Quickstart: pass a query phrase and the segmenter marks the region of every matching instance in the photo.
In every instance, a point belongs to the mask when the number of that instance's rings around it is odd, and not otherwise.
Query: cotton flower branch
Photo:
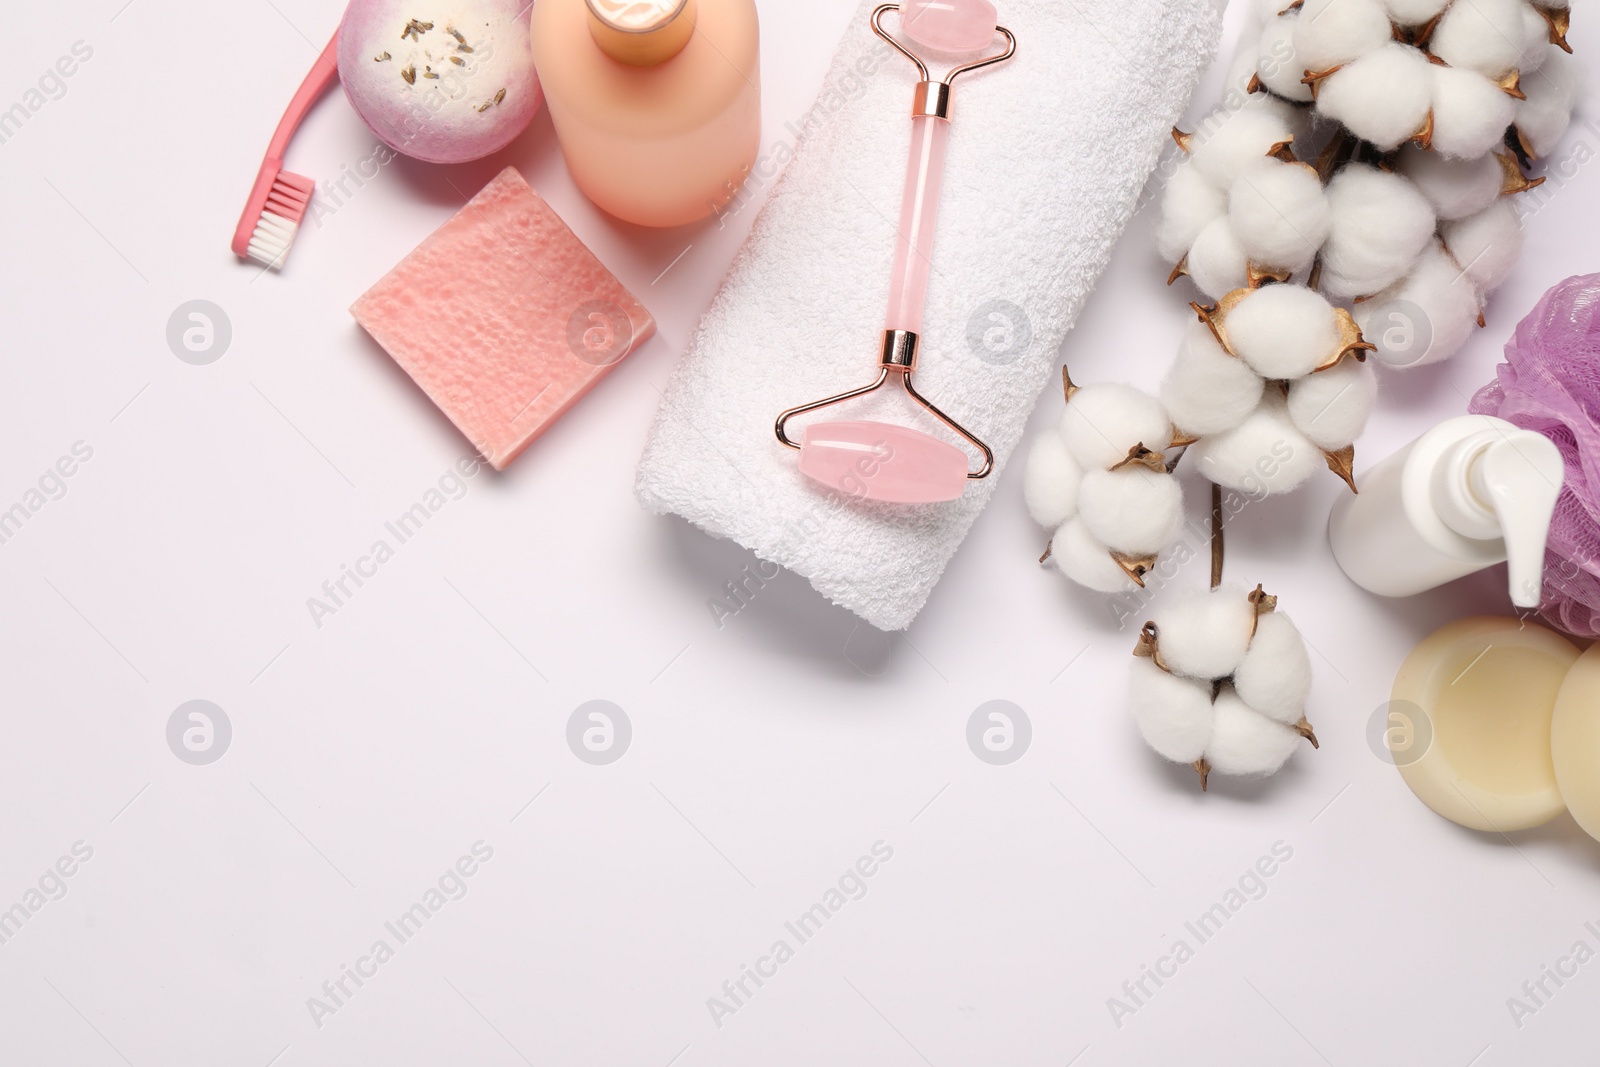
[[[1167,182],[1155,239],[1175,285],[1185,278],[1198,292],[1196,315],[1154,396],[1126,384],[1066,385],[1067,409],[1059,424],[1033,444],[1024,486],[1030,513],[1055,534],[1044,556],[1074,582],[1106,594],[1138,588],[1182,531],[1182,496],[1174,471],[1181,459],[1212,485],[1212,586],[1222,581],[1222,489],[1259,497],[1292,491],[1325,466],[1354,489],[1355,445],[1376,403],[1378,366],[1401,369],[1448,359],[1485,323],[1485,304],[1520,254],[1523,233],[1513,198],[1542,183],[1526,170],[1552,151],[1570,122],[1581,73],[1569,42],[1570,9],[1558,0],[1271,0],[1254,0],[1260,24],[1231,80],[1234,99],[1205,118],[1193,132],[1172,131],[1183,158]],[[1151,746],[1201,773],[1272,773],[1287,755],[1283,732],[1311,734],[1298,710],[1262,695],[1241,658],[1258,640],[1247,636],[1234,663],[1184,664],[1190,625],[1244,610],[1219,591],[1148,627],[1135,673],[1135,715]],[[1268,611],[1260,616],[1264,643],[1297,665],[1305,653],[1291,622]],[[1304,699],[1298,666],[1278,689]]]

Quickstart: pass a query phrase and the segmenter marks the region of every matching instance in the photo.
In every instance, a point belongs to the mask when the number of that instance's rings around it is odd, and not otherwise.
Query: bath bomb
[[[515,170],[509,167],[357,301],[351,309],[353,316],[444,412],[496,470],[502,469],[654,331],[653,317],[589,251]]]
[[[353,108],[382,141],[399,153],[432,163],[460,163],[487,156],[506,146],[528,126],[543,100],[533,63],[530,34],[530,3],[512,0],[352,0],[339,30],[338,63],[342,83]]]

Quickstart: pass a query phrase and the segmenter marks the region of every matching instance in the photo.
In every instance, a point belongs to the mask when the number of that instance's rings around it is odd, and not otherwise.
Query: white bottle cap
[[[1446,525],[1462,536],[1476,540],[1504,539],[1509,571],[1509,592],[1514,605],[1523,608],[1537,608],[1541,600],[1543,563],[1551,521],[1564,480],[1564,460],[1552,441],[1534,431],[1495,428],[1481,431],[1457,443],[1435,470],[1431,488],[1434,506]]]

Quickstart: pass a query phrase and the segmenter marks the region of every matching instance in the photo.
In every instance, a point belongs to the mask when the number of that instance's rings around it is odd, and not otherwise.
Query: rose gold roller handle
[[[959,498],[966,482],[986,478],[994,468],[994,454],[986,443],[919,393],[913,383],[928,287],[949,132],[952,82],[961,74],[1010,59],[1016,53],[1016,38],[1009,30],[994,23],[994,10],[987,0],[907,0],[916,17],[931,16],[918,33],[911,28],[900,3],[883,4],[875,9],[870,20],[875,33],[917,66],[920,77],[914,98],[911,144],[902,200],[885,333],[877,377],[870,384],[783,411],[773,426],[779,443],[801,452],[800,472],[822,484],[855,484],[852,495],[898,503],[932,503]],[[967,454],[945,441],[909,428],[874,422],[839,422],[808,425],[802,442],[791,438],[786,427],[794,417],[854,399],[883,387],[892,378],[898,378],[911,399],[982,454],[982,464],[969,471]],[[902,10],[902,29],[913,42],[938,50],[972,55],[999,33],[1008,42],[1004,52],[958,66],[936,82],[924,61],[882,27],[884,14]],[[871,456],[872,475],[860,467]]]
[[[914,117],[910,159],[903,196],[886,329],[920,333],[922,329],[933,246],[948,138],[948,120],[928,115]]]
[[[883,4],[874,11],[871,22],[874,32],[915,64],[921,77],[913,101],[913,128],[899,224],[886,330],[919,334],[922,328],[949,134],[952,84],[960,74],[1007,60],[1016,52],[1016,39],[1006,27],[994,27],[1007,41],[1005,52],[960,66],[938,81],[932,80],[926,63],[883,29],[882,18],[887,12],[901,10],[898,4]]]

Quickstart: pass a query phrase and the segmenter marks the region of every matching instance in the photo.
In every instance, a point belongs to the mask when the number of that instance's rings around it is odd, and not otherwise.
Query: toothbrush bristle
[[[282,269],[315,190],[315,183],[310,179],[288,172],[280,172],[274,181],[265,206],[249,242],[248,251],[250,259],[270,269]]]
[[[248,246],[248,254],[250,259],[270,269],[281,270],[295,239],[299,227],[298,222],[266,210],[260,217]]]

